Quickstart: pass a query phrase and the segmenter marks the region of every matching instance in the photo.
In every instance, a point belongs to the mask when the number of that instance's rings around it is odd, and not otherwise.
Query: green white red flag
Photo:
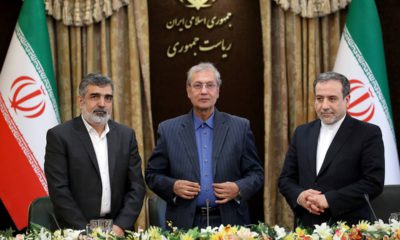
[[[376,6],[374,0],[352,0],[349,9],[336,60],[334,71],[341,73],[348,77],[351,84],[350,103],[348,109],[348,113],[352,116],[358,119],[378,125],[382,131],[385,150],[385,185],[394,184],[400,184],[400,173],[399,160],[395,137],[387,76],[380,22]]]
[[[43,169],[47,130],[60,122],[56,85],[55,80],[44,6],[43,0],[25,0],[22,7],[0,75],[0,197],[17,227],[21,229],[27,226],[29,205],[32,200],[38,197],[47,195],[47,184]]]

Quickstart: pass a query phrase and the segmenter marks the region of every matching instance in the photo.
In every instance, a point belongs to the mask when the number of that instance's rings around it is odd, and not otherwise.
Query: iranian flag
[[[47,184],[43,169],[47,130],[60,122],[57,94],[54,76],[50,46],[43,0],[25,0],[22,7],[12,38],[5,61],[0,74],[0,197],[17,227],[21,229],[27,226],[28,208],[31,201],[38,197],[47,195]]]
[[[400,173],[399,162],[394,129],[387,77],[385,61],[381,30],[379,18],[374,0],[352,0],[350,5],[335,64],[334,71],[341,73],[348,77],[351,84],[350,101],[348,109],[348,113],[352,116],[358,119],[378,125],[382,130],[385,152],[385,185],[394,184],[400,184]]]

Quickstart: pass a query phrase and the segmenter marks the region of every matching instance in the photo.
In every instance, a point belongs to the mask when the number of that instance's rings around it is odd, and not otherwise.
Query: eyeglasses
[[[197,90],[202,90],[204,86],[207,90],[212,90],[216,88],[217,86],[216,84],[211,82],[205,83],[196,82],[196,83],[189,85],[193,88]]]

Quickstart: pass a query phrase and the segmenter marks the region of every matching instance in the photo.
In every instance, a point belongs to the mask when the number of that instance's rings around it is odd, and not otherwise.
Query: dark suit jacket
[[[173,226],[181,228],[192,228],[193,224],[196,206],[196,200],[186,200],[175,196],[173,190],[174,182],[179,179],[200,182],[200,171],[192,112],[161,123],[158,129],[158,139],[157,144],[149,161],[146,171],[146,182],[153,191],[167,202],[166,219],[172,221]],[[241,200],[240,204],[233,200],[220,206],[222,224],[235,224],[242,225],[250,223],[248,208],[246,201],[263,186],[263,171],[257,154],[253,136],[248,120],[216,111],[214,122],[213,145],[212,157],[214,182],[219,183],[227,181],[236,182],[240,189]]]
[[[318,175],[316,173],[316,156],[318,140],[321,124],[319,119],[297,128],[290,144],[279,180],[279,189],[295,213],[295,224],[311,227],[315,224],[326,222],[335,223],[340,220],[345,221],[349,224],[357,223],[362,219],[370,220],[370,211],[364,196],[366,193],[371,199],[382,193],[384,181],[384,149],[380,127],[357,120],[347,115],[334,138],[330,146]],[[297,198],[302,191],[310,188],[321,191],[326,197],[329,207],[325,213],[319,216],[311,214],[303,208],[297,204]]]
[[[98,164],[93,146],[90,137],[81,117],[76,118],[51,129],[47,132],[47,142],[45,158],[45,172],[48,184],[49,194],[54,206],[55,214],[64,227],[70,227],[76,229],[85,229],[86,225],[92,219],[100,218],[102,187]],[[113,223],[124,229],[132,229],[141,209],[145,192],[143,178],[141,171],[141,161],[138,151],[134,131],[111,120],[108,122],[110,130],[107,135],[110,183],[111,189],[111,215]]]

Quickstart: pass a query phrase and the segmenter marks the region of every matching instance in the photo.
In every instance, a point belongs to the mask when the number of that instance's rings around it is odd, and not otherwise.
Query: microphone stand
[[[372,206],[369,199],[369,195],[365,193],[364,192],[364,197],[369,207],[371,212],[373,215],[375,221],[378,221],[378,219]]]
[[[208,198],[206,201],[206,213],[207,227],[209,227],[209,202],[210,202]]]

